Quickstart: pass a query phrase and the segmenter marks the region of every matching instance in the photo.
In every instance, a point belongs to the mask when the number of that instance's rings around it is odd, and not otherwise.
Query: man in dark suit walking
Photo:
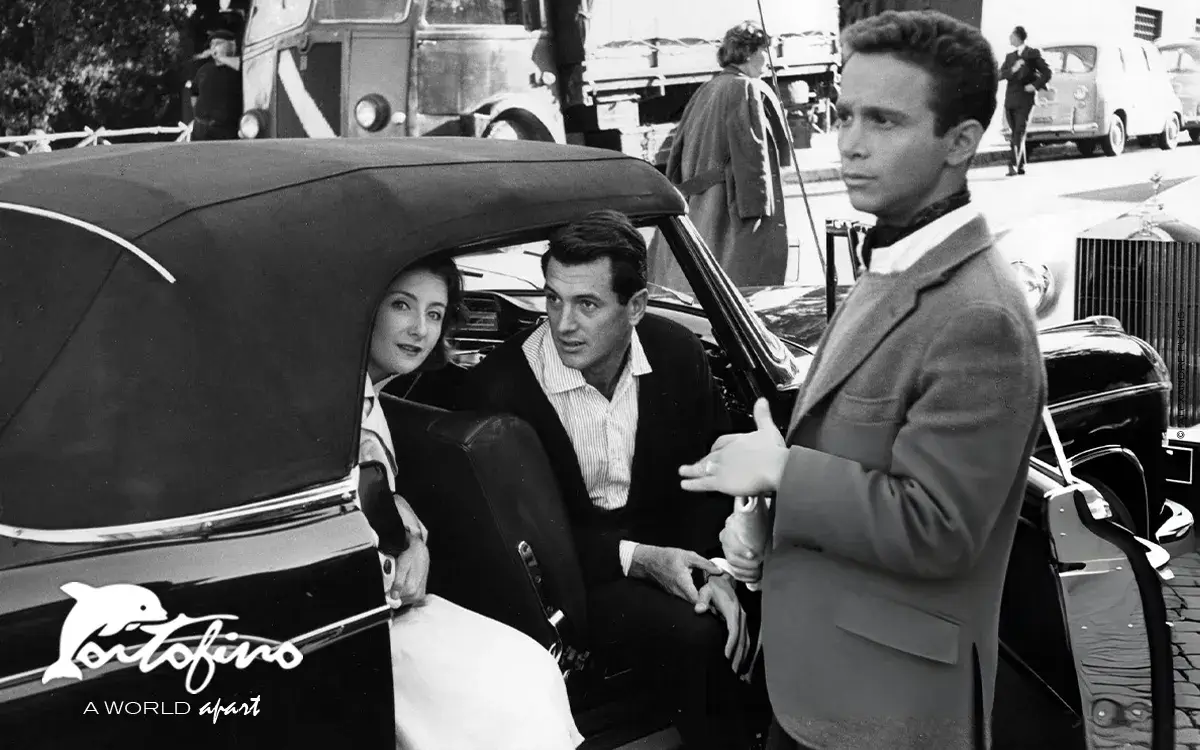
[[[763,644],[767,683],[774,715],[773,748],[929,750],[986,749],[998,656],[998,625],[1003,582],[1024,496],[1027,470],[1047,397],[1034,317],[967,189],[967,168],[995,111],[998,82],[995,55],[978,30],[937,12],[880,13],[845,30],[839,140],[843,177],[853,206],[878,218],[866,241],[868,270],[830,322],[794,410],[786,441],[773,423],[765,400],[755,406],[756,432],[720,438],[702,461],[679,468],[684,489],[741,496],[774,496],[770,514],[732,515],[721,535],[726,558],[740,581],[763,580]]]
[[[1008,175],[1025,175],[1026,153],[1026,132],[1028,121],[1034,105],[1037,90],[1045,90],[1053,74],[1038,49],[1026,45],[1027,33],[1023,26],[1016,26],[1010,36],[1010,42],[1015,49],[1007,54],[1000,70],[1000,77],[1007,82],[1005,97],[1005,115],[1011,131],[1011,157]]]
[[[703,455],[716,437],[729,431],[728,416],[700,340],[682,325],[647,313],[647,250],[644,238],[623,214],[600,210],[556,232],[543,259],[547,321],[501,344],[468,374],[458,406],[513,413],[533,426],[546,450],[564,497],[587,589],[588,630],[593,654],[633,656],[643,673],[652,672],[677,714],[676,726],[689,749],[744,749],[751,733],[742,710],[743,690],[734,673],[751,655],[744,613],[732,580],[712,558],[720,552],[718,533],[733,503],[716,493],[699,501],[680,489],[674,468]]]

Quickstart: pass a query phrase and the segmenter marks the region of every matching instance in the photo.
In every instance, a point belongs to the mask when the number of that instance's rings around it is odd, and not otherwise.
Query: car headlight
[[[385,98],[377,94],[368,94],[360,99],[355,106],[355,119],[359,126],[368,131],[378,131],[386,125],[390,116],[390,106]]]
[[[260,110],[253,110],[246,113],[240,118],[238,132],[239,137],[243,139],[255,139],[260,137],[266,130],[266,113]]]
[[[1050,299],[1053,288],[1053,275],[1047,266],[1042,264],[1018,260],[1011,263],[1013,270],[1030,306],[1031,310],[1036,314],[1042,312]]]

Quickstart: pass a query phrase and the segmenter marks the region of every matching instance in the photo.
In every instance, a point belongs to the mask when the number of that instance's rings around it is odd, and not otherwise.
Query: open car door
[[[1106,748],[1145,748],[1163,750],[1174,748],[1175,707],[1172,635],[1161,583],[1174,577],[1166,566],[1170,555],[1161,547],[1137,536],[1116,522],[1109,504],[1094,487],[1074,479],[1048,409],[1043,418],[1058,460],[1056,468],[1037,461],[1030,469],[1030,480],[1044,490],[1044,528],[1049,529],[1052,564],[1055,568],[1068,641],[1078,685],[1081,728],[1087,750]]]

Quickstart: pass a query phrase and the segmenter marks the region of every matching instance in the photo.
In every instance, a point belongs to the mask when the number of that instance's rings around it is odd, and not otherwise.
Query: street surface
[[[1162,151],[1155,147],[1139,147],[1135,141],[1121,157],[1083,157],[1073,150],[1055,149],[1053,153],[1034,151],[1026,176],[1007,177],[1004,164],[972,169],[969,175],[973,201],[984,211],[995,234],[1036,221],[1049,231],[1076,232],[1127,212],[1152,195],[1150,177],[1157,171],[1163,176],[1162,191],[1200,175],[1200,146],[1185,136],[1176,151]],[[787,218],[794,251],[789,261],[788,282],[820,285],[825,282],[818,255],[813,250],[813,239],[799,185],[785,185]],[[841,181],[808,182],[806,186],[822,253],[825,246],[825,218],[868,219],[851,207]],[[1200,208],[1195,217],[1179,217],[1200,226]],[[848,278],[849,266],[839,272],[842,278]],[[844,245],[839,245],[839,253],[845,255]],[[796,259],[796,242],[801,250]]]
[[[1164,593],[1169,617],[1174,624],[1173,629],[1176,677],[1176,747],[1191,750],[1200,750],[1200,553],[1192,553],[1172,559],[1170,566],[1177,578],[1164,584]]]

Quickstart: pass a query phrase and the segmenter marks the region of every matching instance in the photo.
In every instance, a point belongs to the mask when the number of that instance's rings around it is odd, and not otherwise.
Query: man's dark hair
[[[991,45],[976,28],[937,11],[888,11],[860,21],[843,30],[844,61],[857,53],[890,55],[923,68],[933,79],[931,108],[936,116],[935,130],[938,136],[966,120],[977,120],[986,130],[995,112],[998,86],[997,62]]]
[[[1012,33],[1020,39],[1023,44],[1027,39],[1027,34],[1026,30],[1023,26],[1019,25],[1014,28]]]
[[[612,288],[622,305],[627,304],[632,296],[647,287],[647,246],[644,238],[625,215],[613,210],[598,210],[556,231],[550,238],[548,249],[540,259],[544,275],[551,258],[566,266],[587,264],[604,257],[611,259],[612,271]]]
[[[724,67],[744,64],[752,54],[761,49],[765,49],[770,45],[771,39],[756,21],[744,21],[727,30],[717,54],[719,66]]]

